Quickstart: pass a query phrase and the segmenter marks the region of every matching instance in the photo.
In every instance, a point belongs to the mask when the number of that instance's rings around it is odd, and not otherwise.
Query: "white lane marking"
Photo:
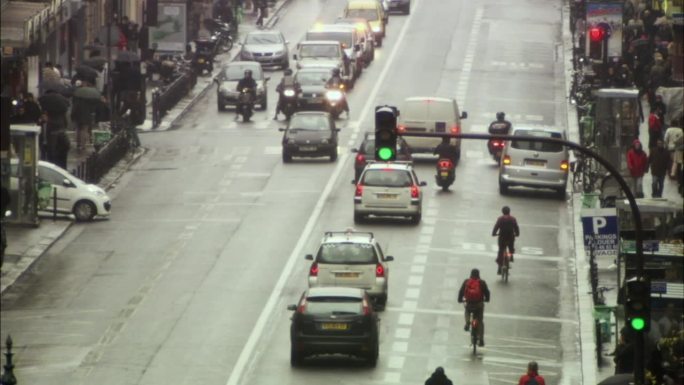
[[[483,220],[471,218],[456,218],[452,217],[437,217],[436,219],[439,221],[451,222],[464,223],[468,223],[487,224],[493,226],[495,221],[493,220]],[[532,228],[543,228],[555,230],[559,229],[561,227],[558,225],[532,224],[533,223],[520,223],[519,221],[518,226],[525,228],[527,227]]]
[[[405,356],[390,356],[388,360],[388,368],[393,369],[399,369],[403,368],[405,360]]]
[[[392,349],[391,347],[392,352],[402,353],[406,353],[408,350],[408,342],[402,341],[396,341],[392,343]]]
[[[413,325],[414,319],[414,314],[408,313],[403,313],[399,315],[398,322],[399,325],[409,326]],[[411,311],[415,311],[417,310],[413,310]]]
[[[431,226],[423,226],[421,229],[421,234],[430,235],[432,235],[434,232],[435,228]]]
[[[549,317],[545,317],[521,315],[504,314],[494,313],[487,311],[485,316],[488,318],[513,320],[518,321],[543,322],[548,323],[565,323],[577,325],[579,321],[572,319],[565,319]],[[463,314],[463,311],[459,309],[458,311],[454,310],[432,309],[410,309],[391,307],[387,307],[385,311],[392,312],[400,312],[399,318],[400,320],[404,317],[416,314],[450,315],[454,316]]]
[[[406,295],[405,293],[406,298],[415,299],[419,298],[420,294],[420,289],[418,288],[410,288],[406,290]]]
[[[383,383],[398,383],[400,382],[401,374],[400,372],[386,372],[383,381]]]
[[[414,276],[410,276],[408,281],[408,285],[411,286],[418,286],[422,285],[423,280],[423,276],[421,275],[416,275]],[[424,266],[419,266],[422,267]]]
[[[430,248],[431,251],[436,252],[440,252],[454,254],[467,257],[478,258],[484,256],[495,256],[495,253],[490,251],[472,250],[448,248]],[[516,253],[514,258],[516,261],[521,260],[530,260],[544,262],[552,262],[561,263],[565,261],[565,259],[559,256],[542,256],[532,255],[518,254]]]
[[[395,329],[394,337],[398,339],[409,339],[411,335],[411,329],[409,328],[399,328]]]
[[[264,149],[264,154],[267,155],[281,155],[282,151],[282,146],[265,146]]]
[[[427,261],[427,255],[418,254],[414,256],[414,264],[425,264]]]
[[[461,105],[465,105],[466,96],[468,89],[468,84],[475,54],[477,46],[477,42],[479,34],[478,33],[481,26],[483,14],[483,7],[478,7],[475,11],[473,22],[470,33],[470,37],[464,55],[465,56],[462,70],[460,74],[459,81],[456,91],[456,96],[458,101]]]
[[[403,309],[404,308],[411,309],[417,309],[417,302],[415,301],[405,300],[402,304]]]
[[[245,344],[242,349],[225,385],[238,385],[247,367],[259,340],[263,334],[269,320],[274,319],[273,314],[288,277],[292,274],[295,264],[299,260],[306,242],[312,235],[315,225],[332,191],[350,154],[344,153],[337,163],[305,226],[274,287]],[[412,19],[416,12],[412,12],[406,19],[394,45],[370,93],[366,98],[366,103],[359,119],[360,123],[364,121],[366,117],[375,106],[375,102],[381,86],[385,85],[385,79],[395,58],[407,32]],[[417,10],[421,0],[414,0],[414,10]],[[360,125],[354,128],[352,133],[358,133]],[[410,315],[412,324],[413,315]]]
[[[432,235],[423,235],[419,236],[418,244],[424,244],[428,245],[431,244],[432,240]]]
[[[423,274],[425,270],[425,265],[412,265],[411,268],[411,273],[416,274]]]

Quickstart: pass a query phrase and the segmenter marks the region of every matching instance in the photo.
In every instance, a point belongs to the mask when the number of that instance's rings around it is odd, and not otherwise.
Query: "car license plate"
[[[540,167],[544,167],[546,164],[546,162],[542,160],[537,160],[527,159],[525,162],[525,164],[529,166]]]
[[[448,174],[450,173],[446,172],[440,172],[441,177],[445,177],[444,178],[448,177]]]
[[[317,148],[314,146],[300,146],[299,149],[301,151],[309,152],[316,151]]]
[[[377,196],[378,199],[396,199],[397,195],[395,194],[378,193]]]
[[[358,272],[343,272],[341,273],[337,273],[334,275],[338,278],[358,278],[359,274]]]
[[[348,328],[348,324],[346,323],[323,323],[320,327],[324,330],[347,330]]]

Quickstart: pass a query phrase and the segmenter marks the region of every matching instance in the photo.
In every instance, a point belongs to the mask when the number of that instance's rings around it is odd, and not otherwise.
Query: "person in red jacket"
[[[652,107],[649,115],[648,126],[649,137],[648,148],[650,149],[657,146],[656,145],[657,140],[663,138],[663,124],[661,116],[662,115],[662,111],[661,107],[656,105]]]
[[[633,191],[637,198],[642,198],[644,197],[643,193],[642,182],[644,174],[648,171],[648,158],[645,152],[643,151],[641,143],[637,138],[633,142],[632,146],[627,153],[627,165],[632,179]]]
[[[519,380],[518,385],[545,385],[545,381],[543,377],[538,374],[538,365],[536,361],[532,361],[528,363],[527,374],[521,376]]]

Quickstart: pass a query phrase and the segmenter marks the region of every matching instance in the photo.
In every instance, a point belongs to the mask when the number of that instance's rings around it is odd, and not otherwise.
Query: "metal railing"
[[[161,123],[162,117],[193,89],[197,81],[197,76],[194,71],[189,70],[183,73],[171,83],[167,86],[160,89],[156,89],[152,94],[152,124],[153,128],[157,128]]]
[[[130,141],[125,130],[119,130],[100,149],[92,153],[75,168],[71,173],[88,183],[96,183],[119,161],[130,151]]]

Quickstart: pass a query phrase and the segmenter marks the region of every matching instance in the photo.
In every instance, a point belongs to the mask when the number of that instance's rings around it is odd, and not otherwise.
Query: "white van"
[[[400,108],[397,130],[399,134],[406,133],[461,133],[461,119],[467,119],[467,112],[460,112],[456,100],[452,98],[432,97],[412,97],[405,99]],[[425,153],[432,154],[437,145],[441,142],[441,138],[435,138],[403,136],[413,154],[418,153]],[[458,148],[458,156],[460,159],[460,139],[452,139],[452,143]]]

